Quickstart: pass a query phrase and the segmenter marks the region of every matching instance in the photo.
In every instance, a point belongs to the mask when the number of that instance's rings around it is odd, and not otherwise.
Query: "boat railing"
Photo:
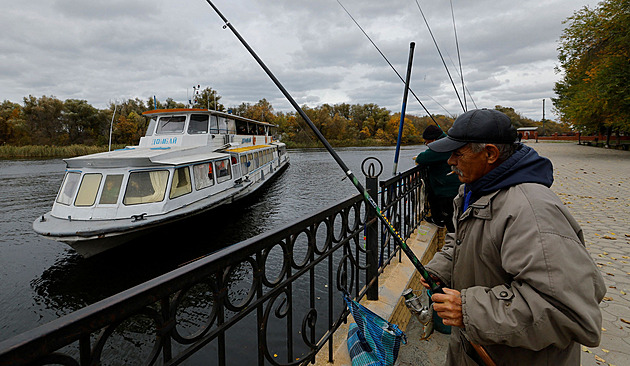
[[[183,362],[223,365],[257,364],[294,365],[313,361],[317,353],[327,349],[329,361],[333,361],[333,332],[346,321],[348,313],[341,292],[347,291],[357,298],[378,296],[378,277],[385,267],[399,256],[399,249],[387,235],[360,195],[356,195],[339,203],[273,231],[261,234],[211,254],[151,280],[7,340],[0,342],[0,365],[44,364],[80,365],[130,363],[175,365]],[[378,184],[378,176],[366,177],[366,187],[405,239],[422,219],[421,186],[420,172],[417,167]]]

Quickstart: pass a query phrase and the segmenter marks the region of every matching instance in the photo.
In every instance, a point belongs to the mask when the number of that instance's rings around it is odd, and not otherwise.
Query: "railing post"
[[[378,252],[379,223],[375,209],[366,204],[367,209],[366,216],[366,262],[367,266],[366,273],[366,283],[373,281],[366,294],[368,300],[378,300],[378,277],[379,257]],[[374,201],[378,201],[378,177],[382,170],[382,164],[375,158],[368,158],[363,161],[362,166],[363,173],[366,177],[366,189],[370,196]],[[369,164],[366,173],[365,164],[370,159],[375,159],[380,165],[380,171],[375,175],[375,167],[373,161]]]
[[[374,278],[374,281],[367,291],[367,300],[378,300],[378,229],[379,225],[377,220],[375,220],[377,216],[374,208],[368,206],[367,218],[367,222],[371,222],[366,228],[366,261],[367,265],[366,278],[366,283],[370,283]],[[366,177],[366,188],[373,200],[378,200],[378,194],[377,190],[378,186],[378,179],[374,177]]]

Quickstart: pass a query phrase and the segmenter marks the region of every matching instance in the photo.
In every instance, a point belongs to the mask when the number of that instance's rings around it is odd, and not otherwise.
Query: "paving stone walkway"
[[[604,365],[624,366],[630,364],[630,152],[585,146],[580,146],[575,143],[543,142],[527,144],[552,161],[554,166],[554,182],[552,189],[568,207],[583,229],[587,248],[596,264],[600,269],[608,287],[606,296],[600,305],[603,317],[602,338],[599,347],[582,347],[581,365],[585,366]],[[448,336],[436,333],[427,341],[419,341],[419,327],[413,316],[406,333],[410,342],[402,347],[396,364],[400,366],[421,365],[442,365],[445,359],[444,355]]]

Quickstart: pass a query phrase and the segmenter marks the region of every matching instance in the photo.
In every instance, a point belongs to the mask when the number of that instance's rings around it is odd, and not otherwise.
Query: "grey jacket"
[[[462,185],[454,202],[456,232],[447,235],[445,246],[426,267],[428,271],[438,276],[445,286],[461,292],[465,331],[453,326],[447,361],[451,365],[474,365],[475,352],[468,341],[483,345],[497,365],[580,365],[580,345],[597,346],[600,340],[602,316],[598,305],[606,291],[602,276],[584,246],[582,230],[559,199],[547,186],[537,183],[520,183],[480,196],[463,211],[466,186]]]

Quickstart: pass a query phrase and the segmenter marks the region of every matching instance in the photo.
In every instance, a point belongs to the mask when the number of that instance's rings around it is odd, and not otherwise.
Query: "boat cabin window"
[[[258,152],[254,152],[254,164],[254,168],[258,168],[260,165],[259,152],[257,151]]]
[[[149,136],[153,135],[157,122],[155,119],[151,119],[147,128],[145,136]]]
[[[241,166],[241,171],[243,175],[248,173],[249,172],[248,168],[250,164],[247,159],[247,157],[245,154],[240,156]]]
[[[192,114],[190,118],[188,129],[188,134],[204,134],[208,133],[209,119],[209,115],[197,114]]]
[[[253,159],[253,155],[252,153],[248,153],[247,155],[248,167],[248,171],[253,171],[256,167],[254,165]]]
[[[85,207],[94,205],[96,198],[100,185],[102,178],[102,174],[96,173],[86,174],[84,175],[78,190],[77,196],[75,202],[75,206],[81,207]]]
[[[219,133],[219,129],[217,116],[211,115],[210,118],[210,133]]]
[[[57,199],[58,203],[70,206],[75,195],[81,175],[81,173],[77,172],[68,172],[65,177]]]
[[[156,134],[183,133],[186,117],[184,116],[163,116],[158,119]]]
[[[188,167],[182,167],[176,169],[174,174],[169,197],[172,199],[189,193],[192,191],[192,187],[190,177],[190,172]]]
[[[203,163],[205,164],[200,164],[193,166],[193,171],[195,182],[195,189],[198,190],[214,185],[213,164],[211,163]]]
[[[123,178],[122,174],[118,175],[107,175],[105,181],[104,185],[99,202],[99,204],[115,204],[117,203]]]
[[[219,117],[218,120],[218,129],[219,133],[226,133],[228,132],[228,128],[226,119],[222,117]]]
[[[226,133],[234,134],[236,133],[235,120],[233,119],[227,119],[226,122]]]
[[[236,122],[236,133],[240,135],[247,135],[248,133],[248,129],[247,122],[238,120]]]
[[[231,166],[230,162],[228,158],[218,160],[214,162],[217,178],[217,183],[221,183],[223,182],[231,179]]]
[[[126,205],[130,205],[155,202],[159,202],[163,200],[165,195],[169,174],[168,170],[157,170],[155,171],[148,171],[134,172],[130,173],[123,202]]]

